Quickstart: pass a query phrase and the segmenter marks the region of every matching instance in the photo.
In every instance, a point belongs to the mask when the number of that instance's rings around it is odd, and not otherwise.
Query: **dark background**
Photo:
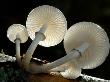
[[[6,34],[7,34],[7,30],[9,26],[16,23],[17,24],[21,24],[25,25],[26,19],[29,12],[34,8],[40,5],[51,5],[61,10],[64,14],[67,20],[68,24],[68,28],[72,25],[78,22],[84,21],[88,21],[93,22],[100,25],[107,33],[109,38],[110,38],[110,0],[0,0],[0,50],[3,49],[5,53],[14,56],[15,54],[15,44],[9,41]],[[58,45],[53,47],[47,48],[40,46],[38,46],[34,54],[34,57],[37,57],[44,60],[45,59],[49,61],[53,61],[65,55],[66,55],[63,46],[63,42]],[[109,55],[104,63],[100,66],[94,69],[90,70],[83,70],[83,73],[94,76],[106,79],[110,79],[110,55]],[[21,54],[25,53],[31,42],[32,42],[30,38],[26,43],[22,44],[21,45]]]

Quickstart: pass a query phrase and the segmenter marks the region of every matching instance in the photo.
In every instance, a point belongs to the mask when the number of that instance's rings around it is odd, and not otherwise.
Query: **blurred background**
[[[25,25],[26,20],[29,13],[32,9],[41,5],[50,5],[55,7],[61,10],[65,16],[67,20],[68,24],[68,28],[74,24],[78,22],[84,21],[93,22],[100,25],[107,33],[110,40],[110,0],[0,0],[0,50],[2,50],[3,49],[6,55],[7,54],[13,56],[15,55],[15,44],[9,41],[7,37],[7,30],[10,25],[15,24],[21,24]],[[35,52],[33,56],[44,60],[50,61],[50,62],[62,57],[65,55],[66,55],[63,45],[63,42],[61,42],[61,43],[53,47],[46,48],[41,46],[39,46],[37,47]],[[83,70],[83,72],[82,73],[93,76],[105,79],[110,79],[110,53],[109,55],[104,63],[100,66],[94,69],[88,70]],[[21,45],[21,54],[25,53],[32,41],[29,39],[26,43],[22,44]]]

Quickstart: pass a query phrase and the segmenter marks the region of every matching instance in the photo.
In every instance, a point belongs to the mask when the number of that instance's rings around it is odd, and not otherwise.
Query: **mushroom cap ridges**
[[[24,28],[26,27],[20,24],[14,24],[10,26],[7,31],[7,36],[11,42],[12,41],[14,44],[15,42],[17,34],[18,36],[19,34],[19,36],[21,43],[23,43],[27,41],[28,37],[28,33],[26,28]]]
[[[89,43],[90,45],[88,49],[82,54],[82,56],[76,59],[75,58],[75,63],[80,66],[84,69],[91,69],[96,67],[102,64],[108,55],[109,51],[109,41],[108,37],[106,33],[99,25],[89,22],[80,22],[78,23],[77,23],[70,27],[67,32],[64,38],[64,46],[65,50],[67,53],[73,49],[73,48],[77,48],[78,47],[85,42]],[[71,63],[73,63],[72,61]]]
[[[43,25],[46,24],[47,26],[46,32],[44,34],[46,37],[46,39],[42,41],[39,42],[39,46],[40,45],[47,47],[53,46],[58,44],[62,41],[67,30],[67,22],[65,17],[62,12],[58,9],[52,6],[46,5],[41,6],[37,7],[30,12],[27,18],[26,25],[28,32],[29,35],[32,40],[35,38],[35,32],[38,32]]]

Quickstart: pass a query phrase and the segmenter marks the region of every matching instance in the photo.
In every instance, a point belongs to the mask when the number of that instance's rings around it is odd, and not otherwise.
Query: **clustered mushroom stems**
[[[50,63],[44,64],[42,66],[38,65],[37,64],[33,70],[34,70],[34,73],[40,73],[49,71],[53,72],[52,71],[56,71],[56,70],[52,68],[55,68],[61,65],[67,63],[65,62],[69,62],[69,61],[74,59],[80,56],[80,53],[83,54],[85,50],[89,47],[89,44],[87,43],[83,43],[82,45],[77,48],[72,50],[72,51],[69,52],[71,53],[67,53],[69,54],[55,61]],[[51,69],[52,69],[53,70],[51,70]]]
[[[39,29],[41,30],[35,33],[35,37],[28,49],[25,56],[24,56],[23,60],[25,62],[23,62],[25,66],[26,64],[26,69],[27,69],[30,63],[30,61],[35,50],[39,42],[45,40],[45,38],[46,38],[44,34],[46,30],[47,26],[46,28],[46,25],[43,25],[42,28]]]

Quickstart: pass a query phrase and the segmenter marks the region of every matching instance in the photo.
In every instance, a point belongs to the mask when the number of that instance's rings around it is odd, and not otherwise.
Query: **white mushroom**
[[[10,26],[7,31],[7,36],[9,39],[11,41],[16,44],[16,57],[19,64],[21,62],[20,49],[20,43],[25,43],[27,41],[28,37],[28,33],[25,27],[26,26],[24,26],[20,24],[14,24]]]
[[[33,9],[29,14],[27,18],[26,25],[29,35],[32,40],[34,40],[35,36],[35,33],[38,32],[43,25],[46,24],[47,26],[46,32],[44,34],[46,38],[44,41],[40,41],[39,44],[40,45],[47,47],[53,46],[56,45],[61,42],[64,37],[65,33],[67,29],[67,22],[65,17],[62,12],[58,9],[52,6],[46,5],[42,5],[44,6],[40,6]]]
[[[69,53],[71,50],[76,48],[81,45],[85,43],[88,43],[89,45],[89,46],[85,52],[83,54],[82,51],[78,50],[81,54],[82,55],[78,58],[75,59],[77,60],[73,60],[75,64],[80,66],[80,68],[87,69],[92,69],[102,64],[108,55],[109,51],[109,41],[108,37],[106,33],[99,25],[89,22],[80,22],[70,27],[66,34],[64,38],[64,47],[67,53]],[[84,47],[86,47],[85,45]],[[71,63],[73,63],[72,61]]]
[[[79,23],[78,23],[70,27],[66,34],[64,38],[64,46],[68,56],[69,54],[70,56],[70,57],[74,58],[74,59],[71,60],[62,65],[52,69],[50,71],[60,72],[63,77],[70,79],[74,79],[80,76],[81,76],[81,68],[86,69],[91,69],[96,67],[102,64],[106,58],[109,52],[109,40],[106,33],[105,32],[101,27],[93,23],[89,22],[81,22]],[[73,57],[73,56],[75,52],[76,50],[79,54],[76,55],[75,58]],[[81,46],[78,48],[76,47]]]
[[[28,33],[30,37],[33,41],[29,48],[28,49],[25,56],[23,60],[24,65],[27,65],[24,67],[29,68],[26,66],[28,66],[32,57],[32,55],[34,52],[38,44],[46,47],[52,46],[56,45],[62,41],[66,32],[67,28],[67,23],[65,17],[62,12],[58,9],[54,7],[46,5],[42,5],[44,6],[40,6],[32,10],[29,14],[27,18],[26,24],[28,32]]]
[[[70,79],[74,79],[80,76],[81,74],[82,69],[78,67],[74,64],[69,63],[69,61],[68,61],[62,65],[59,66],[50,70],[49,71],[56,74],[57,72],[61,74],[64,78]],[[74,57],[73,56],[73,58],[74,58]]]

